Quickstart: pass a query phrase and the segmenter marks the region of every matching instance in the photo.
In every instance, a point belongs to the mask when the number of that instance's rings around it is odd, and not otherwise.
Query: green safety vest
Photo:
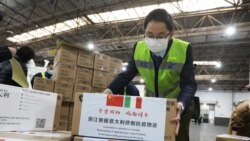
[[[158,91],[159,97],[166,98],[177,98],[181,90],[180,85],[180,77],[183,66],[186,60],[186,56],[187,48],[189,43],[178,39],[173,38],[173,41],[168,53],[165,56],[159,68],[158,74],[158,78],[155,78],[155,67],[151,56],[150,51],[145,42],[146,41],[139,41],[136,46],[134,54],[134,58],[136,65],[137,69],[144,80],[146,89],[146,93],[145,96],[154,97],[155,97],[155,80],[158,81]]]
[[[41,72],[42,78],[45,79],[46,79],[45,72]]]

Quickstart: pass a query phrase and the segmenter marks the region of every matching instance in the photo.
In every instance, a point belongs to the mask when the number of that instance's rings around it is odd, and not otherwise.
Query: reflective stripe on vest
[[[155,68],[150,52],[145,42],[143,41],[138,42],[135,49],[134,56],[135,63],[138,71],[145,81],[146,91],[146,96],[155,97],[155,79],[158,81],[158,89],[159,97],[176,98],[180,92],[181,91],[180,86],[180,78],[181,72],[186,61],[186,54],[187,48],[189,43],[183,41],[178,39],[173,38],[173,41],[171,46],[168,52],[162,62],[159,68],[158,73],[158,78],[155,78]]]
[[[41,72],[42,78],[45,79],[46,79],[45,72]]]
[[[174,70],[181,71],[183,67],[183,64],[170,62],[162,62],[160,69],[165,69]],[[139,61],[135,61],[137,67],[146,68],[154,69],[154,65],[153,62]]]

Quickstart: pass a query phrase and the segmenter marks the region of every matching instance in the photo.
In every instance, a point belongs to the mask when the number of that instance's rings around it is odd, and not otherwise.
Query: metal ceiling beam
[[[206,35],[214,35],[223,34],[225,29],[225,27],[223,26],[218,26],[214,27],[206,27],[190,29],[189,32],[191,32],[187,35],[190,37],[198,37]],[[144,35],[140,35],[136,36],[129,36],[121,38],[116,38],[100,40],[95,42],[96,46],[109,45],[113,45],[123,43],[134,43],[138,41],[138,40],[142,40],[144,37]],[[250,22],[246,23],[239,23],[235,25],[237,29],[237,32],[243,32],[241,31],[248,32],[250,31]],[[185,33],[186,32],[182,30],[180,31],[175,31],[175,36],[181,38],[186,37]],[[247,42],[245,43],[249,43],[250,41],[249,42],[244,40],[242,43]],[[227,43],[226,41],[225,43]],[[220,42],[219,44],[221,44]],[[238,42],[237,43],[238,45]]]

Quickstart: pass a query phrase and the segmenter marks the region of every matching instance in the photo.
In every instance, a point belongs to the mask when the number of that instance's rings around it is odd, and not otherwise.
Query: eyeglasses
[[[169,36],[169,32],[168,34],[166,33],[165,33],[158,35],[157,36],[151,33],[147,33],[146,31],[145,36],[146,37],[157,39],[163,39],[168,37]]]

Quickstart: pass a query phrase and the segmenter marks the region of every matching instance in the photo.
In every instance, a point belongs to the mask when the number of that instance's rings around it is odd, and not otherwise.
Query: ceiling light
[[[209,86],[208,91],[213,91],[213,89],[214,88],[210,87]]]
[[[221,65],[221,62],[219,61],[194,61],[193,63],[197,65],[210,66],[217,66]]]
[[[214,66],[217,68],[221,68],[222,64],[221,66],[221,62],[219,62]]]
[[[94,48],[94,44],[93,43],[89,43],[88,45],[88,49],[91,50],[95,49]]]
[[[212,81],[210,82],[215,83],[216,81],[216,79],[214,78],[210,80]]]
[[[231,26],[227,28],[226,31],[225,31],[228,36],[230,36],[234,34],[235,34],[236,30],[234,26]]]
[[[144,79],[141,78],[140,81],[140,83],[144,83]]]

